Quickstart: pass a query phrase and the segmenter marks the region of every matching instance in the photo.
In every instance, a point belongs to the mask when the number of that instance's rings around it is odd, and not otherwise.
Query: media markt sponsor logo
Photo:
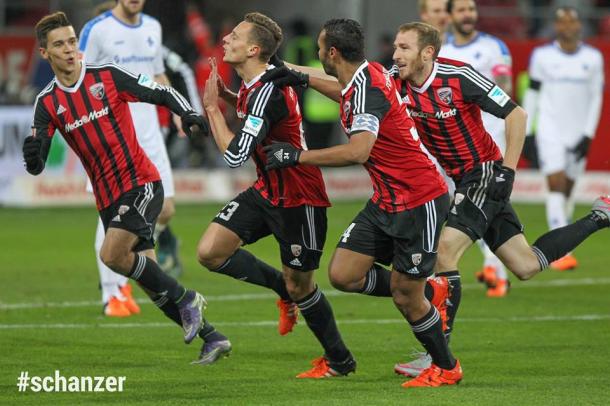
[[[104,116],[108,115],[109,107],[107,106],[99,110],[90,112],[88,115],[83,115],[78,119],[71,123],[67,123],[65,126],[65,132],[69,132],[74,130],[94,120],[96,120]]]

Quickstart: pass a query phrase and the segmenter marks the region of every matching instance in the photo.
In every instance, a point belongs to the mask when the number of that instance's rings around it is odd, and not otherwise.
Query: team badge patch
[[[300,256],[300,255],[302,251],[302,246],[297,244],[292,244],[291,246],[291,250],[292,254],[296,257]]]
[[[444,87],[437,89],[436,93],[438,97],[442,102],[446,104],[450,104],[452,101],[452,89],[449,87]]]
[[[104,86],[102,82],[99,82],[94,84],[89,87],[89,90],[91,94],[95,99],[100,100],[104,97],[105,91]]]
[[[420,264],[422,259],[422,254],[420,253],[415,253],[417,254],[412,254],[411,259],[412,259],[412,263],[416,266]]]
[[[118,214],[120,215],[124,215],[130,208],[130,207],[126,205],[122,205],[119,207]]]

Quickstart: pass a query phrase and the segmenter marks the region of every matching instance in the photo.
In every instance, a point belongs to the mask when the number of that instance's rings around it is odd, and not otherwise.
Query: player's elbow
[[[368,159],[370,154],[370,150],[361,148],[353,148],[349,151],[348,160],[348,161],[354,164],[364,164]]]

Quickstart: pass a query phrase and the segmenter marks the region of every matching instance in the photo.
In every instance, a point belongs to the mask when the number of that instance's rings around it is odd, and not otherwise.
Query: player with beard
[[[478,12],[475,0],[448,0],[447,5],[451,26],[451,34],[441,48],[439,56],[468,63],[477,71],[497,84],[499,88],[509,95],[512,93],[512,61],[510,53],[505,43],[500,39],[492,35],[476,30],[476,25],[478,21]],[[510,285],[505,268],[502,263],[481,239],[478,243],[484,258],[483,269],[475,274],[478,280],[487,285],[487,297],[503,297],[508,293]],[[484,126],[500,149],[501,153],[505,154],[506,144],[503,120],[483,110],[482,117]]]
[[[414,334],[431,355],[432,363],[418,378],[403,383],[403,387],[454,385],[462,380],[462,371],[459,361],[452,356],[443,333],[442,315],[425,297],[427,278],[433,273],[439,234],[448,210],[449,200],[445,183],[431,161],[423,150],[412,119],[408,115],[390,74],[378,63],[368,62],[364,57],[364,38],[361,27],[355,20],[335,19],[325,23],[318,37],[319,57],[325,72],[337,79],[330,84],[336,86],[335,99],[341,102],[341,125],[349,139],[347,144],[316,150],[302,150],[288,143],[271,144],[265,148],[269,168],[324,166],[343,166],[362,164],[368,172],[373,184],[373,196],[342,234],[329,266],[330,283],[340,290],[378,296],[392,296],[395,305],[410,326]],[[393,273],[380,264],[392,265]]]

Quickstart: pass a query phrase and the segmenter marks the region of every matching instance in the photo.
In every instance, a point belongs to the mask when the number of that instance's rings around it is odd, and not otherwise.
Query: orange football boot
[[[354,359],[350,357],[348,360],[341,365],[342,370],[333,369],[330,362],[323,356],[321,356],[312,361],[313,368],[295,376],[298,378],[303,378],[318,379],[343,376],[346,376],[350,373],[355,372],[356,368],[356,363]]]
[[[496,285],[493,287],[489,287],[487,291],[487,296],[490,297],[504,297],[507,295],[510,288],[510,281],[505,279],[498,279]]]
[[[438,276],[428,280],[428,282],[433,289],[433,296],[431,300],[431,304],[436,307],[439,312],[442,322],[442,327],[444,332],[447,328],[447,302],[450,296],[450,290],[451,288],[447,278],[443,276]]]
[[[125,298],[124,304],[127,307],[131,314],[140,314],[141,310],[139,305],[136,302],[132,295],[132,286],[128,283],[123,286],[118,288]]]
[[[276,303],[276,304],[280,312],[279,318],[278,329],[279,334],[283,336],[289,333],[293,330],[295,324],[297,324],[298,312],[298,307],[294,302],[290,301],[285,301],[279,298]]]
[[[420,387],[437,387],[445,385],[456,385],[462,380],[463,374],[462,369],[458,360],[456,360],[456,364],[454,368],[450,370],[442,369],[434,364],[429,368],[425,370],[417,377],[411,380],[404,382],[401,386],[405,388]]]
[[[578,263],[574,256],[568,254],[563,257],[551,263],[550,266],[553,269],[560,272],[575,269],[578,265]]]
[[[111,317],[129,317],[131,314],[129,310],[126,306],[125,303],[114,296],[112,296],[104,307],[104,315]]]

